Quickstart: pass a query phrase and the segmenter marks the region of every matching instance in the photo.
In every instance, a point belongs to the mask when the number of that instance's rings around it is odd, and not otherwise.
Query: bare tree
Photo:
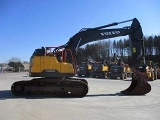
[[[21,62],[20,58],[16,57],[12,57],[7,61],[12,62]]]

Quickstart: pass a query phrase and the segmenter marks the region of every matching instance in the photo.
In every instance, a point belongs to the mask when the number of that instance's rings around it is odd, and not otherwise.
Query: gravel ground
[[[0,73],[0,120],[160,120],[160,80],[153,81],[149,81],[152,87],[151,92],[145,95],[139,96],[130,96],[122,95],[120,92],[128,87],[131,83],[131,79],[129,78],[125,80],[117,80],[92,78],[83,78],[88,81],[89,87],[89,91],[87,95],[83,98],[65,98],[36,96],[28,97],[17,97],[12,94],[10,90],[11,85],[16,81],[23,80],[29,80],[33,78],[27,77],[27,73]]]

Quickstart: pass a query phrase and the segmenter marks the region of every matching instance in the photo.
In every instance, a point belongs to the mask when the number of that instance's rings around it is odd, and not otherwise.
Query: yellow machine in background
[[[124,71],[127,75],[127,77],[130,77],[132,75],[132,71],[130,66],[128,64],[124,64]]]
[[[90,72],[90,75],[93,77],[98,77],[103,78],[108,77],[109,70],[109,66],[105,63],[104,62],[104,61],[100,62],[95,62],[92,64],[92,68]]]
[[[109,78],[112,79],[117,79],[117,77],[118,77],[123,80],[123,79],[127,79],[127,77],[131,76],[132,72],[131,73],[131,69],[129,65],[124,63],[121,58],[117,55],[115,53],[113,59],[110,63],[110,67]]]
[[[89,77],[90,76],[90,72],[92,68],[92,63],[84,62],[82,62],[78,65],[77,74],[80,78],[80,76],[84,76]]]
[[[149,60],[147,60],[146,63],[147,67],[146,65],[146,72],[149,79],[151,81],[157,80],[157,72],[158,72],[156,68],[155,67],[157,66],[155,66],[153,61]]]
[[[81,62],[78,66],[77,70],[77,74],[79,77],[82,76],[89,77],[90,75],[90,73],[92,69],[93,65],[95,62],[89,55],[86,59],[87,60],[83,60],[86,62]]]

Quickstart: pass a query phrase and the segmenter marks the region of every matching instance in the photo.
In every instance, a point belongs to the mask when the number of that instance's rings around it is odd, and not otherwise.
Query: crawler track
[[[64,97],[84,97],[88,92],[88,84],[86,80],[84,79],[66,78],[65,79],[61,78],[37,78],[27,81],[18,81],[12,84],[11,89],[12,93],[17,96],[30,95],[50,95]]]

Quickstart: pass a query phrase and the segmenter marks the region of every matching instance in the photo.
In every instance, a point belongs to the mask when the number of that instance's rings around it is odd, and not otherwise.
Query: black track
[[[88,92],[88,84],[86,80],[84,79],[66,78],[65,79],[61,78],[38,78],[27,81],[18,81],[12,84],[11,89],[12,93],[17,96],[30,95],[49,95],[53,96],[68,97],[85,97]]]

